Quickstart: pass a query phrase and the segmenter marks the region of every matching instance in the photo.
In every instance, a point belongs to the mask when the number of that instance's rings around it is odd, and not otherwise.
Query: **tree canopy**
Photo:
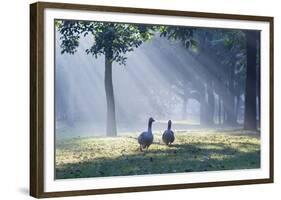
[[[64,20],[62,21],[57,21],[56,25],[61,35],[60,39],[61,41],[61,54],[65,53],[74,54],[77,50],[78,45],[79,47],[79,38],[88,36],[92,38],[92,42],[90,46],[86,49],[86,53],[97,57],[103,54],[108,56],[112,62],[115,61],[121,65],[125,65],[127,57],[124,55],[128,52],[130,52],[141,45],[143,42],[151,39],[154,33],[156,27],[151,25],[131,24],[127,24],[104,22],[78,21],[68,20]]]

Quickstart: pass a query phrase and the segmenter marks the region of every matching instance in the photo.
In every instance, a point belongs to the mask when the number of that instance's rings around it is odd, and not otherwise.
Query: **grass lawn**
[[[259,134],[245,132],[241,130],[231,131],[202,131],[194,131],[191,133],[181,132],[176,134],[176,139],[173,145],[169,146],[164,145],[161,139],[161,134],[154,134],[154,142],[146,152],[140,152],[136,138],[137,134],[133,136],[124,136],[112,138],[108,137],[80,137],[68,139],[59,138],[56,142],[56,179],[73,178],[96,177],[134,175],[191,172],[220,170],[243,169],[260,168],[260,141]]]

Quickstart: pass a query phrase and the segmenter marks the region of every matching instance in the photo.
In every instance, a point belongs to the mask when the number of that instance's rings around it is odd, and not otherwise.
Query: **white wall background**
[[[0,199],[32,199],[28,196],[29,174],[29,4],[34,1],[14,0],[1,1],[0,12],[1,17],[0,30],[0,119]],[[203,199],[214,199],[218,200],[223,199],[253,199],[257,200],[266,198],[277,199],[280,193],[281,183],[281,137],[279,132],[281,131],[281,124],[279,120],[281,116],[281,91],[278,86],[281,84],[281,79],[277,79],[281,74],[279,66],[281,63],[281,59],[278,55],[281,50],[281,42],[279,37],[281,34],[281,15],[279,1],[275,0],[168,0],[62,0],[55,0],[58,2],[64,2],[121,6],[152,8],[181,10],[255,15],[266,15],[275,17],[275,124],[275,184],[270,184],[243,186],[233,186],[212,188],[179,190],[173,191],[147,192],[124,194],[102,195],[93,197],[97,199],[116,199],[121,200],[134,198],[135,200],[152,199],[194,199],[198,200]],[[93,195],[89,197],[70,197],[66,199],[92,199]]]

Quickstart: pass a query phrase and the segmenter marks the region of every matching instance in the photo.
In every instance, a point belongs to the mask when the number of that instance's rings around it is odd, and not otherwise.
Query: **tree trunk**
[[[236,108],[235,113],[235,114],[236,118],[235,116],[237,123],[239,119],[239,115],[240,101],[240,95],[237,95],[236,98],[236,105],[235,110]]]
[[[261,102],[260,95],[260,89],[257,91],[257,117],[258,115],[257,123],[257,127],[260,128],[260,124],[261,114],[261,107],[260,100]],[[260,86],[258,87],[260,88]]]
[[[217,102],[218,100],[218,104],[217,111],[218,109],[217,114],[218,125],[222,124],[221,123],[221,99],[220,95],[218,95],[218,99]]]
[[[214,120],[215,102],[213,88],[212,81],[209,80],[207,84],[207,96],[208,100],[207,107],[206,117],[206,121],[208,125],[212,125],[214,124]]]
[[[221,126],[224,122],[224,113],[223,100],[221,96],[220,101],[220,111],[219,115],[220,117],[219,118]]]
[[[229,107],[228,100],[229,100],[227,96],[228,96],[228,91],[226,87],[226,85],[224,89],[223,88],[222,99],[222,119],[223,123],[221,123],[225,126],[229,125],[228,120],[228,116],[229,118],[228,113],[229,113],[228,108]]]
[[[227,122],[227,116],[228,118],[226,110],[226,104],[224,100],[224,104],[222,105],[224,105],[223,118],[224,124],[223,122],[224,126]]]
[[[228,91],[227,89],[228,94],[226,96],[226,100],[225,102],[226,104],[225,109],[226,107],[227,117],[226,124],[231,126],[236,124],[237,123],[235,119],[235,98],[233,92],[234,94],[234,64],[231,66],[229,78]]]
[[[186,119],[186,115],[187,105],[188,99],[185,97],[184,96],[183,102],[182,115],[182,119],[185,120]]]
[[[257,123],[257,127],[260,128],[260,124],[261,110],[261,104],[260,100],[261,102],[260,95],[260,79],[261,81],[260,76],[260,45],[261,44],[257,43],[257,49],[258,53],[257,60],[257,81],[256,79],[257,87],[257,110],[258,108],[257,114],[258,118]]]
[[[106,132],[107,136],[117,136],[116,120],[115,107],[114,94],[113,90],[112,73],[112,65],[111,56],[105,55],[105,76],[104,80],[105,86],[106,99],[107,105],[107,113]]]
[[[207,104],[205,96],[205,92],[204,91],[202,95],[201,93],[200,104],[200,125],[202,126],[206,126],[207,124],[206,114],[206,110]]]
[[[257,45],[256,45],[258,37],[258,33],[254,31],[245,31],[247,43],[246,45],[247,53],[247,66],[246,81],[245,102],[245,110],[244,125],[244,129],[249,130],[256,130],[257,128],[257,123],[256,118],[257,114],[256,109],[256,74],[257,62],[256,58],[257,52]]]

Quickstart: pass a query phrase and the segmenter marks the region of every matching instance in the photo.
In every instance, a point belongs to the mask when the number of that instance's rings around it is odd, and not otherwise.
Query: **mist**
[[[153,38],[127,54],[127,61],[125,66],[113,62],[112,73],[116,113],[117,134],[120,135],[140,132],[147,129],[147,119],[152,116],[156,121],[153,127],[153,131],[159,133],[166,129],[168,119],[173,120],[173,129],[177,131],[186,131],[195,129],[210,128],[243,127],[245,107],[245,76],[241,78],[241,82],[237,81],[242,92],[230,99],[225,94],[219,93],[224,91],[228,80],[224,80],[217,75],[227,72],[218,71],[216,60],[206,52],[202,51],[199,58],[196,51],[188,51],[181,42],[168,40],[157,33]],[[61,54],[60,45],[60,33],[56,33],[55,86],[55,103],[56,135],[61,136],[77,137],[82,136],[106,136],[106,98],[104,84],[105,57],[103,55],[96,58],[91,55],[87,55],[85,51],[93,41],[90,36],[80,39],[76,54]],[[226,111],[235,112],[235,123],[229,124],[225,115]],[[203,123],[204,116],[210,116],[212,123]],[[236,72],[242,64],[237,63]],[[222,104],[222,96],[226,96]],[[203,101],[210,102],[206,105]],[[209,106],[212,101],[214,106]]]

